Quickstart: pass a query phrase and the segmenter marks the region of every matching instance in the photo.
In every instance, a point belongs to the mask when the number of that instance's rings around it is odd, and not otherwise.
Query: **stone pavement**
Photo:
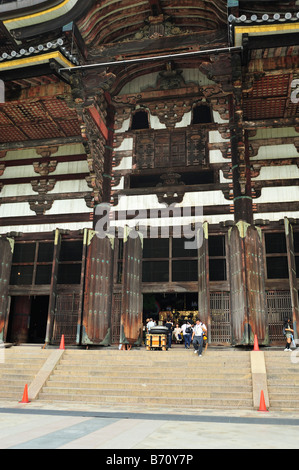
[[[156,466],[158,458],[174,459],[177,454],[185,455],[185,460],[177,463],[190,465],[197,463],[199,458],[198,449],[280,449],[287,445],[288,449],[297,449],[299,445],[299,413],[283,412],[265,412],[237,410],[226,411],[205,409],[190,411],[166,409],[150,408],[136,409],[121,406],[110,409],[93,405],[76,405],[68,403],[55,404],[34,402],[26,404],[2,401],[0,405],[0,449],[104,449],[103,464],[131,463],[135,468],[142,462]],[[113,461],[108,459],[122,459],[124,455],[136,456],[136,462]],[[148,451],[146,460],[141,452]],[[189,463],[186,459],[186,455],[191,456]]]

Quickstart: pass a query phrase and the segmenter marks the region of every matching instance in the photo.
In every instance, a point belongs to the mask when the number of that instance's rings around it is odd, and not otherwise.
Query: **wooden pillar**
[[[11,267],[14,245],[14,240],[6,238],[0,238],[0,341],[5,341],[6,339],[8,325],[9,311],[8,313],[9,302],[8,293],[10,277]]]
[[[208,342],[211,343],[211,329],[210,306],[210,300],[209,279],[208,236],[208,224],[205,222],[202,229],[203,230],[202,243],[198,249],[198,308],[199,316],[203,323],[207,325],[208,331]]]
[[[123,265],[122,308],[121,317],[120,340],[120,344],[137,345],[141,344],[143,332],[142,313],[142,295],[141,290],[142,268],[142,236],[133,229],[134,237],[128,228],[125,226]]]
[[[59,261],[61,244],[61,235],[59,229],[56,229],[55,233],[54,248],[53,260],[51,277],[50,294],[46,332],[45,344],[51,343],[52,338],[53,334],[54,320],[56,303],[57,295],[57,282]]]
[[[290,289],[292,308],[292,319],[294,331],[294,335],[295,339],[299,339],[299,310],[298,287],[298,283],[296,275],[296,266],[294,250],[293,231],[292,226],[290,222],[287,218],[284,218],[284,222],[286,241],[287,253],[289,276]]]
[[[259,343],[265,345],[269,343],[265,285],[265,278],[261,233],[253,224],[253,217],[252,194],[250,164],[248,148],[248,137],[243,125],[242,81],[241,56],[235,53],[232,57],[232,82],[233,88],[230,100],[230,130],[232,165],[234,204],[234,213],[235,225],[230,231],[230,251],[231,314],[232,322],[232,340],[235,345],[253,344],[255,334],[257,335]]]
[[[82,326],[82,344],[87,345],[104,345],[106,346],[111,344],[111,309],[112,301],[113,279],[114,249],[114,238],[110,236],[103,238],[99,238],[95,231],[90,230],[88,234],[87,247],[87,253],[83,315]]]
[[[249,224],[253,223],[252,199],[250,167],[247,136],[243,127],[243,114],[242,91],[242,81],[240,57],[238,54],[233,54],[231,59],[233,72],[233,91],[230,97],[230,128],[231,150],[234,200],[234,215],[236,223],[242,220]]]
[[[254,226],[241,221],[229,230],[230,282],[231,308],[232,330],[232,343],[235,345],[244,345],[253,344],[254,340],[254,335],[256,335],[260,344],[265,345],[269,344],[265,286],[264,262],[261,231]]]

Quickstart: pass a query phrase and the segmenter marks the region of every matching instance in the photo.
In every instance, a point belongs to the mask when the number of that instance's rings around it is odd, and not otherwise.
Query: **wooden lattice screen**
[[[283,331],[283,327],[284,321],[288,316],[292,320],[292,310],[291,295],[289,291],[269,291],[266,293],[267,295],[268,323],[269,323],[269,337],[270,341],[284,341]]]
[[[230,305],[230,292],[210,292],[210,304],[211,326],[211,342],[213,343],[220,344],[231,343],[231,328]]]

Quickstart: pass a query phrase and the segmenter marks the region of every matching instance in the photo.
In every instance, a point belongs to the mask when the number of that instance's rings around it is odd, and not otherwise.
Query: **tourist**
[[[189,321],[186,321],[182,326],[181,328],[183,333],[184,342],[185,346],[185,349],[189,349],[190,348],[192,333],[192,327]]]
[[[202,356],[203,338],[203,332],[207,333],[207,329],[205,325],[203,324],[199,318],[198,318],[194,327],[193,331],[192,338],[194,349],[194,353],[197,353],[200,358]]]
[[[175,339],[176,344],[180,343],[180,342],[182,338],[182,328],[179,327],[179,324],[176,324],[176,326],[173,331]]]
[[[168,318],[165,324],[165,325],[168,329],[167,340],[168,346],[167,344],[168,349],[171,348],[172,340],[173,323],[172,323],[171,319]]]
[[[287,319],[284,324],[283,332],[286,339],[286,346],[284,350],[285,351],[291,351],[291,343],[293,339],[294,330],[293,329],[290,319]]]

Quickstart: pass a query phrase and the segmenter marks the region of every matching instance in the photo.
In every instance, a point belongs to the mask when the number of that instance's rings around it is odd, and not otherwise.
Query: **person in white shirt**
[[[150,331],[152,327],[156,326],[156,323],[151,317],[149,321],[147,324],[147,331],[149,335],[150,333]]]
[[[187,321],[182,325],[181,329],[182,329],[185,346],[185,349],[190,349],[192,331],[192,327],[189,321]]]
[[[203,332],[207,333],[207,329],[205,325],[202,323],[200,319],[196,319],[196,324],[193,329],[192,340],[194,348],[194,353],[197,353],[200,358],[202,356],[203,338]]]

